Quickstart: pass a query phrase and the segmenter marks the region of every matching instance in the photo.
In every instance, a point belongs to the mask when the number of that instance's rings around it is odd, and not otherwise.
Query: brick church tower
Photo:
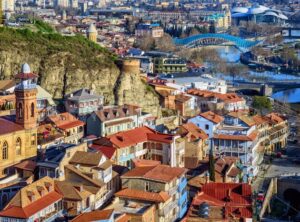
[[[17,74],[15,77],[19,83],[15,88],[16,102],[16,123],[20,125],[25,129],[31,129],[36,128],[37,124],[37,89],[36,87],[37,75],[31,72],[29,65],[26,63],[22,65],[21,73]]]

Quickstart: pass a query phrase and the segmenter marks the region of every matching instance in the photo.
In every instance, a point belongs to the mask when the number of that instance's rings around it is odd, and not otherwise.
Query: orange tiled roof
[[[191,97],[184,94],[179,94],[175,95],[175,100],[179,102],[182,102],[183,103],[190,100],[191,98]]]
[[[258,115],[254,115],[256,116],[253,116],[253,119],[256,125],[260,125],[266,123],[268,123],[268,119],[266,117]]]
[[[275,113],[271,113],[265,116],[269,119],[269,120],[271,124],[276,124],[281,123],[285,121],[279,114]]]
[[[11,121],[1,118],[0,119],[0,135],[2,135],[12,133],[18,131],[24,130],[25,129],[21,126]]]
[[[199,209],[199,205],[206,203],[212,207],[220,207],[224,213],[220,219],[226,219],[234,217],[237,218],[252,218],[252,210],[251,187],[249,184],[235,183],[207,183],[202,186],[202,192],[198,193],[194,198],[191,204],[191,206],[187,214],[186,221],[187,221],[199,218],[198,214],[194,213],[196,209]],[[207,218],[212,220],[215,218]]]
[[[208,139],[208,135],[201,129],[194,124],[192,123],[187,123],[180,126],[185,129],[188,133],[187,135],[189,134],[191,136],[196,138],[194,139],[201,139],[203,140]]]
[[[33,172],[36,166],[36,162],[35,162],[31,160],[26,160],[18,164],[14,165],[14,167],[20,169],[29,171]]]
[[[153,192],[149,192],[140,190],[130,189],[127,188],[115,193],[115,196],[128,199],[141,200],[158,203],[165,202],[169,199],[171,198],[167,192],[164,192],[162,191],[158,193]]]
[[[111,159],[114,155],[116,151],[116,148],[115,148],[111,146],[100,145],[96,144],[92,144],[90,147],[90,148],[100,152],[104,154],[108,159]]]
[[[22,208],[21,206],[8,205],[5,209],[0,212],[0,216],[3,217],[21,218],[24,219],[28,218],[52,204],[62,199],[62,195],[56,192],[57,191],[53,191],[49,193],[30,204]]]
[[[122,148],[136,145],[136,144],[148,141],[152,141],[164,143],[168,143],[168,144],[172,143],[173,137],[173,135],[171,135],[159,133],[149,127],[143,126],[144,127],[139,127],[131,130],[120,132],[111,135],[100,139],[94,142],[96,143],[94,144],[108,146],[112,146],[118,148]]]
[[[217,124],[223,121],[224,119],[223,117],[211,111],[206,111],[208,112],[201,113],[198,115],[202,116],[202,117],[207,119],[216,124]]]
[[[113,213],[113,209],[110,209],[106,210],[97,210],[89,212],[83,213],[79,215],[70,221],[73,222],[83,222],[83,221],[87,222],[91,221],[106,220],[110,219]]]
[[[227,103],[233,103],[242,101],[246,101],[244,99],[240,97],[235,93],[229,93],[223,94],[206,90],[192,89],[191,89],[187,91],[187,93],[193,95],[206,98],[211,98],[211,97],[219,99],[224,102]]]
[[[71,114],[67,112],[64,113],[62,113],[55,115],[53,115],[48,117],[51,122],[59,128],[64,130],[75,127],[79,126],[83,126],[84,124],[85,123],[79,120]]]
[[[132,178],[130,177],[136,178],[140,178],[164,182],[169,182],[173,180],[174,178],[179,177],[186,172],[186,168],[175,167],[171,167],[167,165],[156,165],[158,166],[142,167],[137,167],[126,173],[121,177],[128,178]]]
[[[247,135],[235,135],[219,134],[214,134],[214,138],[216,139],[231,140],[248,141],[254,141],[257,137],[258,136],[258,132],[257,131],[253,131],[251,134]]]

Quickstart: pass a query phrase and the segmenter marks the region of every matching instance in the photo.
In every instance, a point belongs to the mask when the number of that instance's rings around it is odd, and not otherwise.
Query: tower
[[[27,63],[23,64],[20,73],[15,76],[15,77],[19,83],[18,84],[15,89],[16,103],[16,123],[20,125],[25,129],[31,129],[36,128],[37,120],[37,90],[36,85],[37,75],[31,72],[29,65]]]
[[[91,23],[87,31],[87,37],[90,41],[97,42],[97,30],[94,24]]]

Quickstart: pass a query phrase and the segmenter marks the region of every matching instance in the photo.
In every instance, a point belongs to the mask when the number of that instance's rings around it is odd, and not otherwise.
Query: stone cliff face
[[[97,93],[104,96],[106,104],[120,104],[129,103],[138,105],[142,107],[144,111],[149,111],[156,115],[159,111],[159,104],[157,96],[154,92],[150,91],[146,84],[142,82],[138,73],[121,72],[112,60],[110,55],[106,52],[97,51],[91,48],[91,55],[85,51],[81,54],[82,49],[75,45],[70,47],[78,48],[79,52],[68,50],[54,50],[42,44],[37,44],[33,47],[28,44],[35,44],[35,42],[26,41],[22,41],[14,46],[11,42],[11,47],[7,47],[7,44],[0,43],[0,79],[7,79],[11,78],[20,71],[21,64],[27,62],[30,66],[32,71],[39,75],[39,84],[49,92],[55,98],[61,98],[66,94],[81,88],[88,88],[92,89]],[[0,29],[0,39],[2,34]],[[74,44],[78,44],[76,41]]]
[[[121,70],[121,74],[117,81],[117,85],[115,89],[115,96],[117,104],[131,104],[140,106],[144,107],[144,112],[149,112],[156,116],[160,116],[161,110],[159,104],[158,97],[152,95],[156,95],[153,88],[148,85],[140,78],[139,63],[137,60],[124,60],[122,66]]]

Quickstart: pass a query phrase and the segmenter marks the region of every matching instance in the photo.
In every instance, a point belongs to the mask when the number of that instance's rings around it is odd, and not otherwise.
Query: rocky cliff
[[[129,103],[141,106],[144,110],[155,114],[159,113],[159,104],[157,96],[140,78],[139,73],[129,70],[120,71],[119,67],[115,64],[113,55],[106,50],[80,36],[72,37],[64,37],[57,34],[48,34],[34,33],[27,30],[14,30],[0,27],[0,79],[7,79],[12,78],[20,69],[21,64],[27,62],[31,67],[32,71],[39,74],[39,84],[56,98],[61,98],[66,94],[83,87],[92,89],[97,93],[104,96],[106,104],[120,104]]]

